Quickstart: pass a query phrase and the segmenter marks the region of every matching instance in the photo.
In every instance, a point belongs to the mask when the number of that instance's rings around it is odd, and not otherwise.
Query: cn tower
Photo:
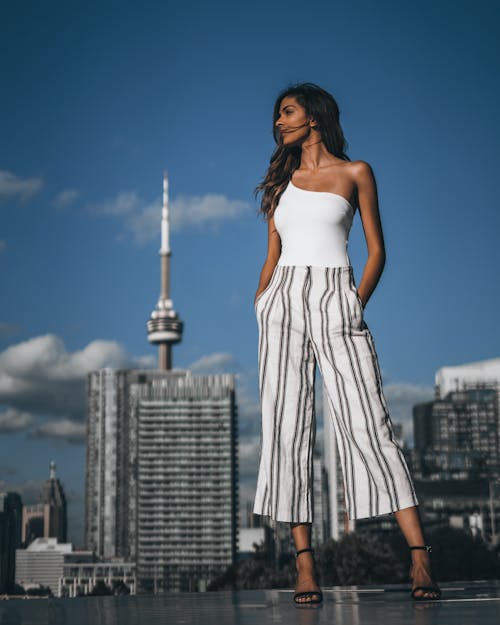
[[[161,224],[161,247],[159,251],[161,262],[161,291],[156,307],[147,323],[148,341],[159,346],[158,368],[162,370],[172,370],[172,345],[182,340],[183,323],[173,308],[173,304],[170,298],[170,258],[171,254],[169,236],[168,180],[166,170],[163,179],[163,200]]]

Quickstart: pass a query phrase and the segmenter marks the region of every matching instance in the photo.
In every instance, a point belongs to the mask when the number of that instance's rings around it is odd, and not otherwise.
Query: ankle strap
[[[415,549],[419,549],[426,550],[429,552],[433,551],[432,550],[431,545],[425,545],[421,546],[409,546],[410,550]]]
[[[301,553],[309,551],[309,552],[314,553],[314,550],[311,548],[305,548],[296,552],[296,558]]]

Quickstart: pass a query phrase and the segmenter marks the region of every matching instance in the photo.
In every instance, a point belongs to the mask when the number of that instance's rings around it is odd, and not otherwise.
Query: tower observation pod
[[[171,254],[169,238],[168,178],[165,170],[163,180],[163,200],[161,224],[161,247],[159,251],[161,262],[161,291],[156,307],[147,323],[148,341],[159,346],[158,368],[162,370],[172,369],[172,345],[182,340],[183,323],[173,308],[173,303],[170,297],[170,258]]]

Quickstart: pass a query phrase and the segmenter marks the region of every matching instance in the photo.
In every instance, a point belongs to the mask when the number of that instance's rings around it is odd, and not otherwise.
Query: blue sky
[[[29,2],[4,5],[1,19],[0,272],[2,299],[0,325],[0,489],[19,490],[25,503],[35,502],[52,458],[70,499],[70,539],[79,544],[82,538],[84,467],[84,378],[87,371],[104,366],[156,366],[156,351],[147,341],[145,324],[159,297],[159,230],[163,169],[168,170],[172,219],[171,296],[185,326],[183,342],[174,347],[174,366],[200,372],[234,372],[237,376],[240,425],[241,502],[253,497],[260,422],[257,375],[257,328],[252,302],[266,253],[267,226],[258,215],[253,190],[266,171],[274,145],[271,130],[273,101],[281,89],[291,83],[311,80],[331,92],[338,101],[350,159],[370,162],[376,176],[387,257],[384,273],[364,312],[374,337],[393,420],[403,422],[407,440],[411,443],[411,406],[431,398],[437,368],[499,356],[497,280],[500,226],[498,188],[500,121],[498,4],[493,2],[289,2],[272,3],[133,2]],[[362,225],[356,212],[348,251],[359,283],[367,256]]]

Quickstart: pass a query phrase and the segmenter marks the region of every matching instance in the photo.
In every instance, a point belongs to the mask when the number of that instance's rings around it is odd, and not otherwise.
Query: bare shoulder
[[[374,177],[374,173],[372,168],[370,164],[363,160],[357,160],[349,162],[349,169],[352,174],[353,178],[357,181],[366,181]]]

